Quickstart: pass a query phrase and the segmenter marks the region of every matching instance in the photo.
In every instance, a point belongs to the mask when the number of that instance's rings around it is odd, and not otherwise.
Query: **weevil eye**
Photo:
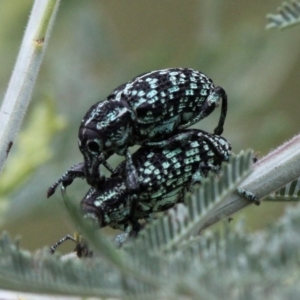
[[[100,152],[100,148],[99,144],[95,141],[89,141],[87,144],[87,146],[89,150],[89,151],[98,153]]]

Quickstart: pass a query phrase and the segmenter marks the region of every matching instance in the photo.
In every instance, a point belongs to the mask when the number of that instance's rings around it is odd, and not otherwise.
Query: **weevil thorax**
[[[133,126],[134,114],[126,102],[119,100],[113,100],[109,99],[95,104],[91,107],[82,120],[79,130],[79,147],[84,157],[86,170],[89,174],[92,172],[91,168],[98,162],[100,154],[104,154],[105,159],[114,153],[123,155],[130,142],[132,134]]]
[[[128,191],[125,182],[126,181],[119,177],[112,178],[106,179],[102,186],[96,189],[95,188],[91,188],[81,202],[81,208],[84,214],[85,218],[92,219],[100,228],[104,227],[108,225],[114,228],[119,228],[118,223],[125,223],[128,221],[130,213],[130,207],[127,203],[129,198]]]

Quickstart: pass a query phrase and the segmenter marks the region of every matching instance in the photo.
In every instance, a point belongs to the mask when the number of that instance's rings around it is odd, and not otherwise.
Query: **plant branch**
[[[0,111],[0,172],[2,171],[7,156],[10,149],[19,130],[24,117],[25,113],[30,101],[33,89],[52,28],[58,8],[60,0],[35,0],[28,23],[16,63]]]
[[[243,182],[240,186],[249,191],[253,192],[260,199],[281,188],[290,182],[300,177],[300,135],[297,135],[289,141],[284,144],[273,151],[253,165],[253,171]],[[207,216],[202,222],[200,230],[202,230],[215,223],[225,216],[229,216],[252,203],[236,193],[232,193],[209,214]]]

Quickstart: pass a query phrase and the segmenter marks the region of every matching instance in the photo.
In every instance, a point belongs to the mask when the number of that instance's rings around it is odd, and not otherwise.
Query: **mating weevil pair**
[[[191,191],[194,184],[200,184],[210,171],[219,174],[221,163],[229,160],[231,153],[230,143],[223,137],[195,129],[190,129],[177,132],[167,141],[173,143],[173,149],[163,149],[156,147],[140,147],[132,156],[132,160],[137,170],[139,188],[138,201],[134,201],[131,192],[128,188],[128,179],[125,160],[116,168],[109,178],[105,178],[102,186],[90,189],[81,202],[81,209],[85,217],[93,220],[96,225],[100,228],[107,226],[122,230],[125,234],[118,235],[115,241],[119,246],[128,235],[135,236],[141,227],[139,221],[143,219],[148,222],[152,220],[152,214],[164,211],[183,201],[187,191]],[[78,242],[68,235],[51,247],[52,254],[61,243],[67,240]],[[71,182],[66,178],[62,185],[67,186]]]
[[[191,69],[178,68],[151,72],[139,76],[114,90],[105,100],[92,106],[83,119],[79,131],[79,147],[84,157],[84,162],[73,166],[53,185],[48,189],[48,197],[52,195],[59,184],[68,185],[77,177],[85,178],[92,187],[81,202],[81,207],[85,214],[95,220],[100,227],[108,226],[128,231],[139,231],[139,219],[148,220],[152,212],[159,212],[171,207],[182,200],[186,191],[195,183],[200,183],[202,178],[206,176],[209,171],[218,172],[222,161],[228,161],[230,154],[230,144],[220,136],[223,130],[227,109],[227,97],[225,91],[220,87],[215,88],[211,80],[203,74]],[[189,126],[208,116],[222,100],[221,116],[214,135],[198,130],[183,130]],[[105,160],[114,153],[126,156],[126,160],[114,171]],[[110,178],[103,177],[99,172],[100,163],[106,166],[112,173]],[[132,156],[127,148],[136,144],[143,146]]]
[[[120,86],[116,89],[103,101],[97,103],[91,107],[82,120],[79,130],[79,146],[84,158],[84,163],[78,164],[70,168],[48,191],[48,197],[54,193],[56,187],[67,178],[72,181],[72,178],[81,177],[86,177],[88,184],[95,188],[101,187],[105,179],[99,172],[99,167],[101,163],[113,173],[113,169],[105,161],[114,153],[126,156],[127,168],[127,176],[131,178],[128,183],[130,190],[134,193],[138,191],[137,174],[128,147],[135,145],[153,146],[172,149],[172,145],[165,141],[173,135],[175,131],[186,128],[208,116],[222,100],[222,107],[218,125],[214,131],[218,136],[222,133],[227,111],[227,95],[221,87],[214,87],[212,80],[202,73],[193,69],[183,68],[172,68],[147,73],[136,77],[127,83]]]

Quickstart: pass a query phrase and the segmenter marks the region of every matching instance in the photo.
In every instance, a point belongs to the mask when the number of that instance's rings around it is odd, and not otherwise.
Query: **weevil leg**
[[[114,172],[114,168],[105,160],[110,157],[113,153],[109,152],[107,154],[106,152],[106,156],[104,153],[101,153],[98,157],[99,164],[98,166],[97,164],[97,169],[92,171],[95,171],[93,172],[98,171],[99,165],[101,164],[109,171],[112,173]]]
[[[108,163],[105,159],[102,163],[105,168],[112,173],[114,172],[114,168],[109,164]]]
[[[47,194],[47,198],[48,198],[54,194],[57,187],[61,184],[65,187],[69,186],[73,181],[76,178],[80,178],[84,179],[85,177],[84,167],[84,163],[79,163],[73,166],[62,175],[53,185],[48,188]]]
[[[50,248],[50,253],[53,254],[54,254],[56,250],[60,245],[69,240],[73,241],[76,245],[74,250],[79,258],[86,257],[91,257],[93,256],[93,252],[90,250],[89,249],[87,243],[86,243],[81,235],[75,232],[73,236],[69,234],[68,234],[61,239],[52,246]]]
[[[97,162],[92,166],[91,176],[86,177],[87,181],[88,184],[95,188],[97,188],[103,183],[105,179],[104,178],[99,171],[99,166],[102,164],[106,169],[112,173],[114,172],[114,168],[105,160],[112,154],[104,155],[106,154],[102,153],[98,156]],[[89,174],[89,171],[88,173],[86,169],[86,174]]]
[[[76,243],[76,245],[78,241],[72,236],[68,234],[67,235],[60,239],[60,240],[50,247],[50,253],[53,254],[54,254],[57,248],[62,244],[68,240],[70,240]]]
[[[255,204],[258,205],[260,205],[260,201],[255,194],[243,188],[238,188],[237,191],[238,194],[243,197]]]
[[[201,184],[201,183],[206,177],[208,172],[211,171],[217,174],[219,173],[220,169],[220,167],[219,166],[215,166],[211,164],[206,164],[208,163],[201,162],[198,169],[192,176],[191,184],[190,185],[190,189],[192,189],[192,186],[196,184]]]
[[[138,233],[141,229],[142,227],[141,225],[137,220],[133,219],[131,221],[132,226],[132,230],[130,234],[130,236],[135,237],[136,237]]]
[[[139,191],[139,188],[138,175],[137,171],[132,160],[132,157],[128,149],[126,151],[126,181],[127,187],[129,191],[132,196],[136,194],[136,197]]]
[[[126,242],[130,239],[135,238],[140,230],[141,230],[142,226],[137,220],[132,219],[131,221],[130,219],[130,224],[125,224],[124,231],[123,233],[119,234],[114,238],[114,242],[117,247],[120,248]]]
[[[126,183],[129,194],[129,199],[127,205],[129,205],[131,209],[130,216],[130,220],[135,220],[134,215],[136,204],[138,200],[139,191],[139,187],[138,174],[136,169],[132,160],[132,157],[130,153],[128,147],[126,150]]]
[[[114,238],[114,244],[119,248],[127,241],[129,237],[129,233],[128,232],[124,232],[119,234]]]
[[[224,125],[227,113],[228,100],[227,95],[224,89],[220,87],[216,87],[215,90],[215,91],[222,99],[222,103],[221,112],[218,125],[215,129],[214,132],[215,134],[220,135],[222,134],[224,129]]]

